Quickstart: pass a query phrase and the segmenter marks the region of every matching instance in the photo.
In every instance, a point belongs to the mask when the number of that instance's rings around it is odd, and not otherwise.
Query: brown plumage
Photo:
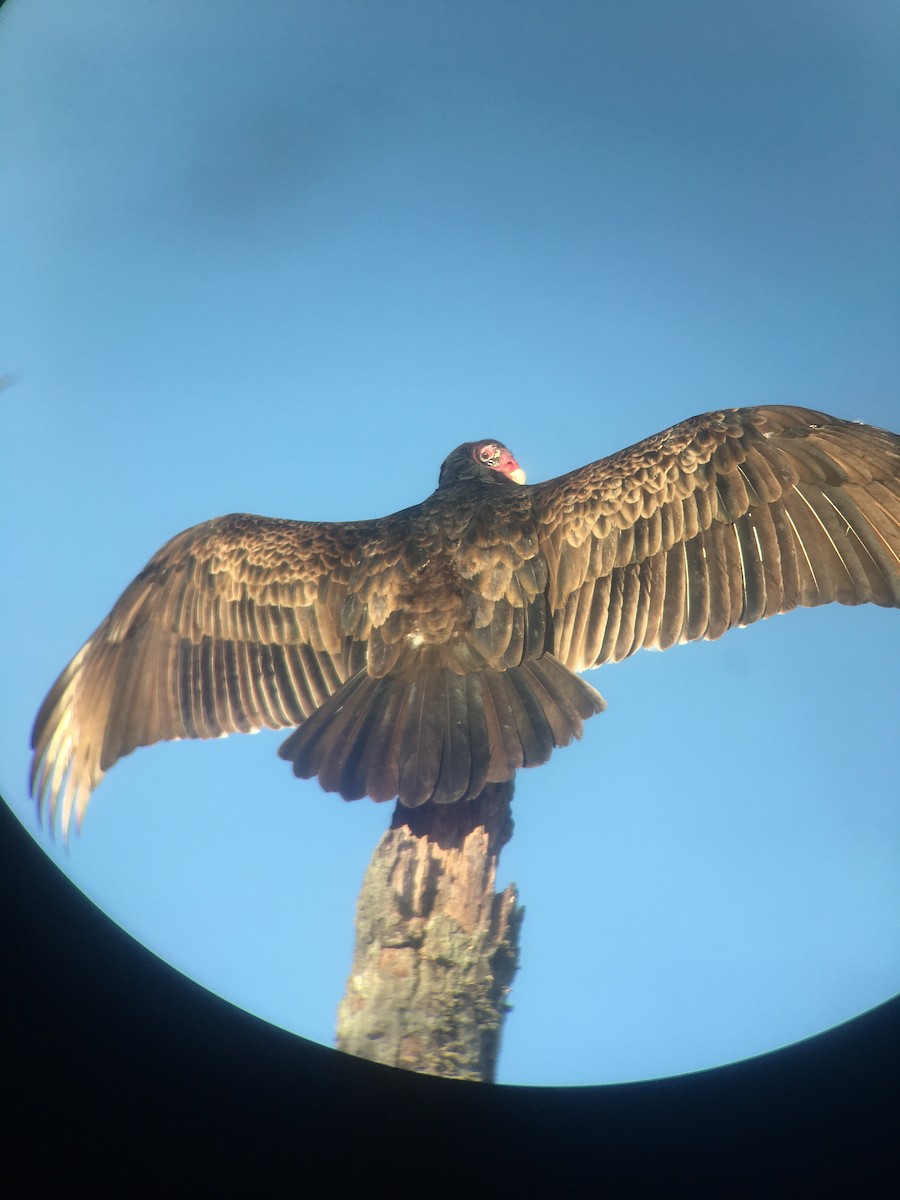
[[[719,637],[725,630],[804,605],[827,603],[900,605],[900,436],[797,407],[764,407],[716,412],[693,418],[628,449],[545,483],[529,486],[509,450],[496,440],[464,444],[443,463],[438,490],[419,505],[377,520],[328,525],[231,514],[178,534],[154,556],[53,685],[38,714],[33,731],[32,791],[53,826],[58,812],[64,836],[74,813],[79,825],[91,792],[109,767],[137,747],[163,740],[298,726],[279,750],[298,774],[350,799],[453,802],[477,796],[486,782],[510,779],[519,767],[537,765],[581,733],[583,721],[605,707],[601,696],[573,673],[626,657],[638,649]]]

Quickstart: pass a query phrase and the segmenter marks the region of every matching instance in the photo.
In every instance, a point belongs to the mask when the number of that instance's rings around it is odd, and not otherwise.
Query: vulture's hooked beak
[[[510,451],[504,447],[498,465],[499,469],[505,474],[514,482],[518,484],[524,484],[526,480],[526,473],[520,466]]]

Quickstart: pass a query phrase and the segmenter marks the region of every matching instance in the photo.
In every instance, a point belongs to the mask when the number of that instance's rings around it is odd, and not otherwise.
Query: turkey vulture
[[[531,487],[509,449],[496,439],[465,443],[445,459],[436,491],[420,504],[374,521],[311,523],[236,514],[201,523],[170,540],[148,563],[52,686],[33,725],[31,788],[42,816],[66,835],[73,812],[79,826],[91,793],[107,769],[137,747],[164,740],[297,726],[279,750],[297,774],[347,798],[398,799],[409,807],[474,798],[487,782],[511,779],[518,768],[540,764],[582,732],[582,721],[604,708],[604,700],[575,673],[627,657],[638,649],[720,637],[726,630],[795,608],[826,603],[900,605],[900,436],[802,408],[774,406],[726,410],[695,417],[619,453]]]

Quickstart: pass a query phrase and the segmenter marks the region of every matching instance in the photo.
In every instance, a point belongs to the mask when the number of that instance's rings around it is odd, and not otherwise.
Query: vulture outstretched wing
[[[807,409],[774,406],[717,412],[693,418],[619,453],[531,488],[541,547],[548,564],[554,655],[573,671],[623,659],[640,648],[666,649],[676,643],[718,638],[727,630],[802,606],[828,603],[900,605],[900,436]]]
[[[198,525],[170,541],[147,565],[54,684],[34,722],[32,789],[52,826],[59,811],[64,836],[73,813],[78,821],[104,771],[135,747],[162,740],[298,725],[280,750],[298,773],[349,799],[451,802],[478,796],[486,782],[509,779],[519,767],[539,764],[581,732],[583,720],[604,708],[602,698],[573,672],[624,658],[638,649],[719,636],[728,629],[801,606],[830,602],[900,605],[900,436],[797,407],[763,407],[705,414],[565,476],[529,487],[509,450],[497,441],[466,443],[444,461],[437,491],[420,505],[372,522],[317,524],[235,515]]]
[[[194,527],[173,538],[148,563],[53,685],[37,716],[33,736],[32,790],[53,823],[59,802],[64,833],[74,812],[79,825],[91,793],[107,768],[137,747],[163,740],[210,737],[298,725],[365,664],[371,628],[362,620],[347,628],[343,619],[349,582],[363,545],[376,537],[375,522],[354,524],[312,524],[232,514]]]

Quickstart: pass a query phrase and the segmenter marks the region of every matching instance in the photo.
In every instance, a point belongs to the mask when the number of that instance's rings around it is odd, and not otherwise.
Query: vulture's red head
[[[511,452],[503,443],[496,440],[483,440],[464,444],[455,449],[444,462],[441,468],[438,488],[444,488],[465,480],[476,480],[489,483],[512,481],[517,484],[524,484],[526,476]]]

